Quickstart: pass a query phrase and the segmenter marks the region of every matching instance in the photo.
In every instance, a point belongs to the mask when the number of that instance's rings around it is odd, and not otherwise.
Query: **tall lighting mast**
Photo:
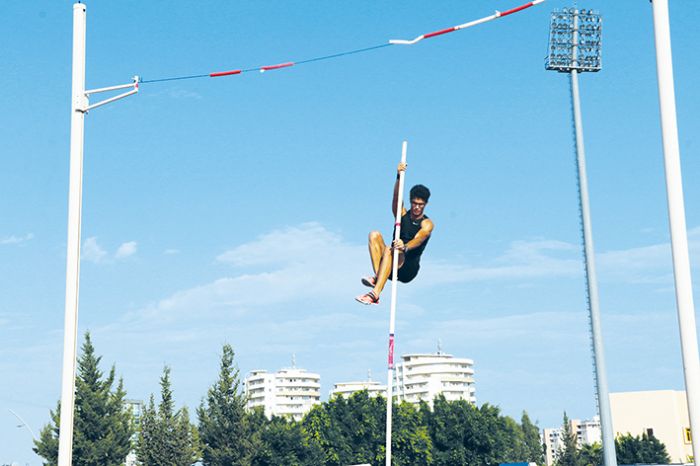
[[[551,22],[549,42],[549,52],[546,62],[546,69],[569,74],[574,125],[574,134],[576,151],[579,200],[584,248],[585,272],[596,391],[598,413],[601,421],[603,450],[605,466],[617,466],[607,382],[600,316],[598,292],[589,203],[581,109],[579,93],[578,72],[600,72],[601,61],[602,18],[591,10],[581,10],[574,7],[554,11],[551,16]]]

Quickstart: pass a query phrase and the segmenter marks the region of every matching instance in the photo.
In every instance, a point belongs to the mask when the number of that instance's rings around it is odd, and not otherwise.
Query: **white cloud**
[[[536,241],[518,241],[512,242],[507,250],[499,256],[481,265],[476,265],[443,261],[425,261],[426,265],[422,269],[421,282],[427,284],[472,282],[490,280],[509,280],[569,276],[579,276],[582,272],[582,266],[577,247],[569,243],[549,240],[538,240]]]
[[[223,252],[215,258],[219,262],[232,265],[237,271],[212,281],[183,289],[163,298],[144,309],[144,315],[161,318],[165,316],[176,320],[193,312],[239,316],[260,313],[275,313],[275,309],[321,302],[329,306],[352,303],[352,298],[364,290],[359,284],[359,277],[368,272],[370,268],[366,245],[349,242],[339,234],[315,221],[294,226],[289,226],[263,234],[248,243],[241,244]],[[469,261],[431,260],[429,251],[421,272],[419,289],[423,290],[434,286],[491,281],[496,283],[506,281],[511,285],[526,287],[537,280],[582,277],[583,263],[580,246],[562,241],[537,239],[532,241],[514,241],[498,256],[478,263]],[[606,276],[625,277],[628,283],[638,283],[640,279],[632,277],[629,270],[653,268],[663,264],[666,245],[653,245],[645,247],[599,254],[599,262]],[[92,255],[99,260],[106,254],[91,237]],[[694,242],[700,241],[700,228],[691,231]],[[136,242],[121,245],[127,251],[136,250]]]
[[[340,236],[329,231],[319,223],[311,222],[292,227],[288,227],[259,236],[255,241],[239,246],[216,257],[218,261],[228,263],[238,267],[249,266],[320,262],[321,257],[324,261],[330,256],[323,256],[327,253],[333,255],[339,252],[346,252],[349,245],[345,244]]]
[[[89,237],[83,244],[81,251],[82,259],[90,262],[97,263],[103,262],[107,255],[107,253],[98,243],[96,237]]]
[[[34,233],[29,233],[23,236],[17,236],[13,235],[6,237],[0,239],[0,245],[19,244],[30,240],[34,238]]]
[[[124,243],[120,245],[115,254],[115,258],[120,259],[126,258],[131,256],[135,254],[137,250],[137,242],[133,241],[129,241]]]
[[[673,282],[672,267],[672,259],[671,246],[669,242],[627,249],[609,251],[597,254],[598,262],[600,266],[601,272],[606,279],[638,284],[669,284]],[[700,227],[688,230],[688,243],[691,265],[696,266],[700,265]]]
[[[317,300],[346,295],[353,297],[358,291],[359,276],[370,267],[365,247],[344,242],[341,236],[328,230],[318,223],[306,223],[295,227],[288,227],[262,235],[252,242],[238,246],[219,255],[216,260],[239,267],[267,266],[254,273],[243,273],[218,279],[212,282],[180,291],[161,301],[156,305],[157,309],[170,312],[195,308],[199,309],[240,310],[246,308],[257,308],[285,302]]]
[[[175,255],[180,253],[181,251],[178,249],[167,249],[162,253],[165,255]]]

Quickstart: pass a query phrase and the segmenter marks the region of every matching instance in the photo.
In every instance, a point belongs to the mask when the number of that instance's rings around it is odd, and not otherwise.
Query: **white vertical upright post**
[[[693,298],[681,171],[672,59],[668,0],[652,0],[653,13],[661,123],[672,252],[676,295],[687,402],[693,443],[694,464],[698,465],[700,458],[700,387],[700,365]]]
[[[65,307],[64,334],[64,345],[62,377],[58,466],[71,466],[72,462],[73,415],[74,411],[77,340],[77,322],[79,291],[82,185],[83,146],[84,138],[84,109],[87,105],[87,98],[85,94],[85,63],[86,7],[84,3],[73,4],[73,52],[71,108],[70,170],[69,193]]]
[[[391,445],[392,423],[392,405],[393,401],[392,384],[392,372],[394,368],[395,314],[396,312],[397,290],[398,281],[397,279],[398,271],[399,251],[393,250],[392,277],[391,300],[389,335],[388,362],[387,389],[386,430],[386,443],[385,447],[386,455],[386,466],[391,466]],[[401,171],[399,175],[399,183],[394,234],[395,239],[400,238],[404,183],[405,172]],[[402,146],[402,155],[401,162],[406,163],[407,143],[405,140]]]

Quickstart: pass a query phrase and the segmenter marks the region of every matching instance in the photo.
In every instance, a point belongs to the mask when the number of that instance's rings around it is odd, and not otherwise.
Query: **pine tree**
[[[576,434],[572,431],[570,421],[565,411],[564,413],[562,435],[564,446],[563,450],[559,453],[554,466],[581,466],[581,460],[578,448]]]
[[[529,462],[533,462],[539,465],[544,465],[544,452],[542,442],[540,436],[539,429],[536,424],[533,424],[528,415],[524,410],[521,419],[521,425],[527,454],[527,458],[524,458]]]
[[[72,464],[76,466],[118,466],[122,464],[131,448],[131,437],[133,433],[130,412],[124,409],[125,393],[121,379],[113,390],[115,379],[115,369],[113,365],[106,379],[98,368],[102,357],[96,357],[89,333],[86,333],[78,363],[78,374],[76,378],[76,389],[73,439],[72,447],[73,453]],[[56,411],[50,411],[51,422],[42,429],[39,440],[35,442],[34,452],[46,459],[45,465],[56,465],[58,456],[58,441],[60,429],[60,404]]]
[[[173,466],[188,466],[198,461],[199,457],[197,446],[197,439],[189,419],[189,415],[186,408],[175,411],[170,379],[170,369],[166,366],[163,371],[160,383],[161,387],[161,401],[156,409],[152,394],[142,417],[141,426],[137,448],[137,456],[140,463],[146,466],[168,465]]]
[[[231,346],[226,343],[223,348],[220,366],[219,380],[208,390],[206,399],[201,404],[197,411],[199,422],[199,431],[202,444],[202,463],[206,466],[226,466],[249,465],[253,454],[253,430],[246,416],[245,409],[246,400],[240,391],[239,369],[234,365],[234,352]]]

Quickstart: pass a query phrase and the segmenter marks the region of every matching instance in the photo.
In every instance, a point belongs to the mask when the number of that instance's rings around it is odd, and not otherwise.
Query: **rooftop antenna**
[[[292,368],[296,368],[296,356],[294,352],[292,355]]]
[[[372,382],[372,373],[371,369],[368,369],[367,373],[368,381]]]
[[[440,355],[442,354],[442,344],[441,339],[438,339],[437,342],[437,354]]]

